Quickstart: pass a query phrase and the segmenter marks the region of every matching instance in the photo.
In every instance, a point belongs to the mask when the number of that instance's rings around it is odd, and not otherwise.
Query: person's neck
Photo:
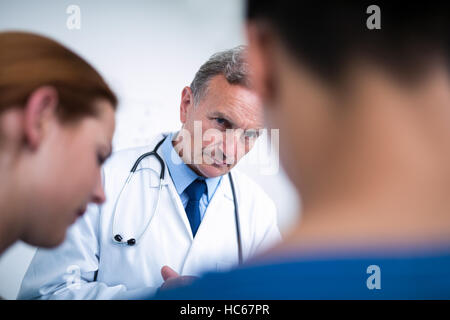
[[[377,96],[373,91],[367,96],[362,95],[353,108],[354,116],[348,123],[347,130],[336,138],[332,152],[335,156],[322,168],[320,177],[313,183],[314,187],[302,199],[304,206],[300,222],[286,238],[287,242],[303,246],[320,246],[324,245],[345,246],[380,246],[410,245],[414,243],[428,243],[450,242],[450,100],[449,85],[448,79],[438,79],[406,100],[393,95],[391,100],[385,91],[378,96],[386,97],[383,102],[368,98]]]
[[[13,175],[10,170],[8,170],[6,163],[0,158],[0,177],[2,177],[2,182],[0,185],[0,235],[1,233],[0,242],[0,255],[11,245],[17,240],[19,239],[22,233],[21,209],[19,207],[21,202],[20,195],[15,186],[17,177],[13,180]]]

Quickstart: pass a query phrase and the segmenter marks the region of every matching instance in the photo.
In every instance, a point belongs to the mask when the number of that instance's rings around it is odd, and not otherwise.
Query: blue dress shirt
[[[161,146],[161,151],[171,177],[174,183],[175,187],[185,209],[189,199],[185,191],[186,188],[196,179],[201,177],[186,165],[175,150],[172,144],[172,140],[176,133],[170,133]],[[206,210],[218,187],[222,178],[220,175],[219,177],[207,178],[205,180],[207,187],[207,192],[202,197],[199,204],[201,219],[204,217]]]

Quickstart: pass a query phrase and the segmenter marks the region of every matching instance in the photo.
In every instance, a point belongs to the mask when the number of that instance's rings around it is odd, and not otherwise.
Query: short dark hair
[[[334,79],[351,59],[359,55],[372,59],[393,70],[396,74],[409,77],[420,72],[420,67],[426,67],[431,55],[439,54],[445,58],[448,66],[450,41],[450,7],[447,1],[399,1],[336,1],[248,0],[246,14],[249,21],[265,21],[274,29],[291,54],[301,62],[307,65],[327,80]],[[381,29],[370,29],[365,25],[370,14],[366,12],[367,8],[374,4],[379,6],[381,14]]]

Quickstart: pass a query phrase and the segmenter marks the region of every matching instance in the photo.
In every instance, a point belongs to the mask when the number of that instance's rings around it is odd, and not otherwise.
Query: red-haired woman
[[[82,214],[89,202],[101,203],[106,199],[102,187],[100,167],[111,151],[111,142],[115,124],[114,117],[117,101],[114,94],[96,70],[76,54],[53,40],[34,34],[18,32],[0,32],[0,244],[0,254],[9,246],[19,239],[36,246],[51,247],[60,244],[65,238],[66,229]]]

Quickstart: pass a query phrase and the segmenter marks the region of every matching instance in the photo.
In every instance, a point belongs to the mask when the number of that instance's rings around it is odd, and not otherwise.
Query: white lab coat
[[[114,299],[138,298],[151,295],[163,282],[160,272],[162,266],[167,265],[182,275],[200,275],[206,271],[222,271],[238,264],[238,251],[233,200],[228,176],[223,177],[208,207],[194,239],[185,211],[166,166],[166,170],[159,206],[146,232],[135,246],[121,246],[113,243],[113,210],[119,193],[135,161],[141,154],[151,151],[163,136],[159,135],[149,146],[120,151],[114,154],[103,167],[103,181],[107,200],[102,206],[90,205],[86,213],[69,229],[65,242],[56,249],[38,249],[24,277],[18,299]],[[233,168],[232,172],[238,201],[244,261],[281,239],[276,220],[276,210],[274,204],[261,188],[244,175]],[[132,181],[124,191],[116,210],[114,234],[120,233],[125,240],[139,235],[152,215],[159,184],[160,163],[153,157],[148,157],[141,161]]]

